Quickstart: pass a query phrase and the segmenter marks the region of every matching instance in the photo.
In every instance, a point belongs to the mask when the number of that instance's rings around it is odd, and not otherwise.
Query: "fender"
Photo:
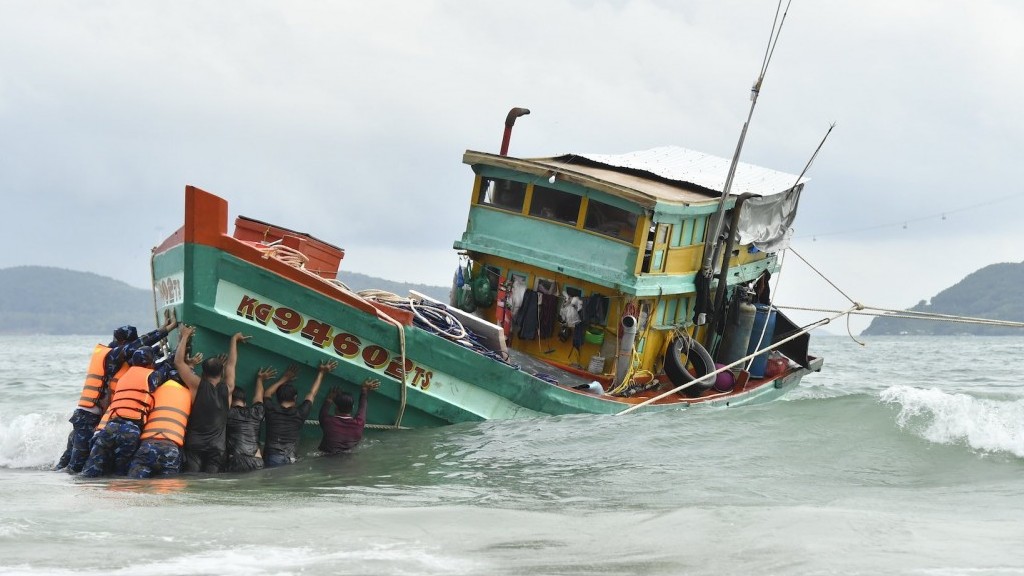
[[[678,392],[678,394],[694,398],[698,397],[705,391],[713,386],[715,378],[703,378],[716,370],[714,362],[707,350],[695,340],[690,339],[688,343],[685,339],[676,337],[669,344],[665,357],[664,370],[674,386],[680,386],[695,381],[697,382]],[[696,377],[687,369],[688,365],[692,365],[696,373]]]

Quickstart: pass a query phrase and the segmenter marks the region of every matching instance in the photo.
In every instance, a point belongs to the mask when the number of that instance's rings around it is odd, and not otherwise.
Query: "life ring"
[[[714,361],[704,347],[694,340],[687,341],[682,338],[676,337],[670,342],[665,359],[664,371],[674,385],[679,386],[695,381],[697,382],[678,392],[678,393],[692,398],[697,397],[714,385],[714,378],[703,378],[716,370]],[[688,365],[692,365],[697,375],[695,376],[688,370]],[[684,357],[684,353],[688,344],[688,349]]]

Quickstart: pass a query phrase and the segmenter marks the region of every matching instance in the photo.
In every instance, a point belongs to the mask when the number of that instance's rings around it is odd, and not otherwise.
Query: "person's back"
[[[195,472],[200,470],[213,473],[219,471],[226,449],[226,428],[228,408],[228,387],[222,382],[213,383],[206,376],[206,366],[204,362],[204,374],[199,383],[188,424],[185,438],[186,456],[186,471]]]
[[[362,439],[365,426],[365,417],[368,393],[379,387],[379,380],[367,379],[362,385],[358,409],[355,415],[352,414],[353,402],[352,396],[336,388],[332,389],[322,405],[319,415],[319,421],[324,435],[318,448],[320,452],[329,455],[333,455],[349,451],[356,447]],[[335,414],[331,414],[331,405],[335,406]]]
[[[191,390],[186,385],[174,380],[167,380],[157,388],[153,396],[153,409],[149,416],[140,436],[140,446],[132,458],[128,473],[128,477],[137,479],[178,474],[181,468],[181,450],[183,446],[192,400]]]
[[[259,438],[260,428],[265,415],[264,403],[260,402],[249,406],[233,406],[229,409],[227,419],[227,458],[228,470],[232,472],[245,471],[263,468],[262,457],[259,445]]]
[[[311,411],[312,405],[311,401],[305,400],[297,406],[293,400],[289,405],[283,406],[275,400],[271,400],[266,403],[265,409],[266,431],[266,439],[264,451],[264,460],[268,467],[277,466],[294,462],[296,458],[296,449],[303,424]],[[293,392],[295,388],[288,385],[283,391],[288,392],[290,387]]]
[[[265,406],[263,402],[264,388],[263,384],[264,378],[276,376],[276,370],[272,368],[261,368],[257,373],[255,390],[251,407],[246,405],[245,392],[240,386],[235,388],[227,419],[227,469],[231,472],[241,472],[261,469],[265,466],[259,444],[260,428],[265,416]],[[287,373],[282,379],[289,378],[291,373]]]
[[[309,392],[301,404],[296,405],[297,391],[289,380],[283,378],[264,392],[266,429],[266,440],[263,453],[265,466],[272,467],[293,463],[296,459],[296,450],[303,425],[312,409],[312,402],[320,386],[325,373],[337,368],[337,362],[322,362]]]
[[[185,437],[183,471],[214,473],[221,471],[224,465],[226,449],[226,425],[230,398],[235,386],[235,368],[238,354],[237,345],[251,337],[236,332],[229,341],[229,350],[225,358],[211,358],[203,362],[202,377],[198,376],[183,359],[176,356],[175,365],[180,377],[194,394],[192,408]],[[182,329],[179,349],[187,347],[188,341],[194,333],[194,328],[187,326]]]

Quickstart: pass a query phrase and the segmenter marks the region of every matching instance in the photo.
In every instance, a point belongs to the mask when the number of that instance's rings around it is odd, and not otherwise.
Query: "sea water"
[[[1024,574],[1024,386],[1021,382],[1024,338],[870,338],[864,348],[847,337],[814,337],[811,351],[825,357],[825,366],[784,399],[760,406],[612,416],[584,415],[458,425],[435,429],[371,433],[353,454],[334,458],[312,457],[314,443],[302,445],[303,458],[293,466],[247,474],[191,475],[162,480],[84,479],[49,470],[64,446],[91,348],[101,338],[79,337],[0,337],[0,574],[114,575],[413,574],[463,575],[582,574],[857,574],[990,575]]]

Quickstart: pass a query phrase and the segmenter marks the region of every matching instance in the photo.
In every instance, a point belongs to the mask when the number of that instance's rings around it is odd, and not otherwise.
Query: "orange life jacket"
[[[111,377],[108,383],[112,394],[116,389],[119,381],[124,375],[131,366],[126,360],[121,365],[117,372]]]
[[[110,350],[110,348],[101,344],[97,344],[94,348],[79,401],[78,406],[82,408],[89,409],[96,408],[98,405],[103,392],[104,362],[106,355]]]
[[[153,396],[153,408],[148,417],[140,438],[141,440],[154,439],[165,439],[173,442],[180,447],[183,446],[184,438],[192,401],[190,390],[176,381],[168,380],[157,388]]]
[[[95,430],[101,430],[107,423],[111,415],[109,405],[112,398],[117,389],[117,385],[120,379],[131,367],[128,363],[124,363],[112,378],[109,380],[108,385],[109,393],[107,399],[107,406]]]
[[[149,391],[148,376],[154,372],[151,368],[137,367],[130,367],[120,379],[107,411],[111,418],[116,417],[128,420],[143,420],[152,408],[153,398]]]

